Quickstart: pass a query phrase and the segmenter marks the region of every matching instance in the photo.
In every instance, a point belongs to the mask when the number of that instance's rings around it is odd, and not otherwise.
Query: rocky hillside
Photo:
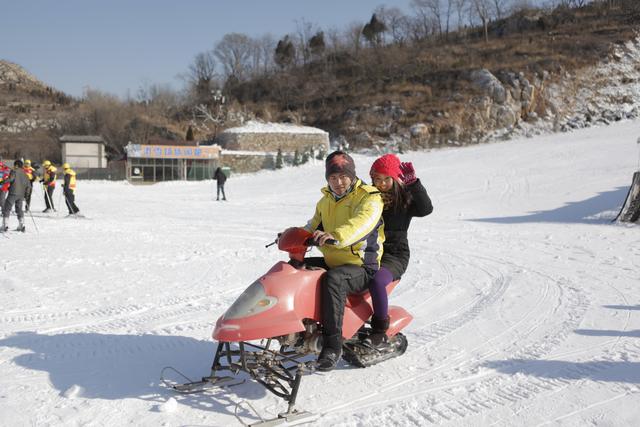
[[[38,158],[59,156],[59,148],[54,134],[59,127],[59,119],[75,107],[72,98],[54,89],[42,82],[18,65],[4,60],[0,60],[0,156],[14,157],[18,154]]]

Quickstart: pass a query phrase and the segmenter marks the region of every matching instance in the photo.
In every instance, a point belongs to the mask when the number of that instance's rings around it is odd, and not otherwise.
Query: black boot
[[[389,327],[390,320],[388,316],[384,318],[380,319],[372,315],[371,326],[371,332],[368,337],[364,341],[364,343],[369,346],[374,348],[383,347],[387,345],[388,339],[386,333]]]
[[[332,335],[323,335],[323,347],[317,360],[316,366],[317,370],[325,372],[333,370],[336,367],[337,363],[342,355],[342,337],[340,333]]]

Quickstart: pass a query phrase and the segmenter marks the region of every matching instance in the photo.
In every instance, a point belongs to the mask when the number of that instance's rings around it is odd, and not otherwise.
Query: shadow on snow
[[[257,399],[265,395],[266,389],[252,381],[234,387],[231,391],[224,389],[189,395],[176,393],[159,385],[160,372],[164,366],[173,366],[194,380],[198,380],[209,373],[215,350],[215,343],[186,337],[154,335],[121,335],[90,333],[76,333],[47,335],[30,332],[21,332],[0,340],[0,347],[9,347],[29,351],[14,358],[14,363],[27,369],[48,372],[50,382],[62,395],[74,385],[82,387],[81,397],[91,399],[103,399],[114,400],[128,398],[137,398],[161,404],[173,396],[178,402],[198,409],[233,415],[237,401],[241,399]],[[239,416],[254,417],[240,407]],[[229,395],[237,395],[240,399],[231,400]]]
[[[607,308],[619,310],[640,310],[640,305],[631,306],[625,305],[605,305],[602,307]]]
[[[544,378],[555,379],[573,380],[588,379],[593,381],[612,382],[619,382],[640,384],[640,362],[619,361],[615,362],[607,361],[571,362],[567,361],[512,359],[500,361],[487,361],[484,366],[509,375],[522,374]]]
[[[539,211],[528,215],[509,217],[498,217],[469,219],[469,221],[509,224],[543,222],[566,223],[605,224],[611,222],[624,202],[628,191],[628,187],[620,187],[615,190],[600,193],[596,196],[582,201],[568,203],[567,205],[554,209],[546,211]],[[615,214],[599,217],[600,213],[615,211]]]
[[[574,331],[577,334],[587,336],[610,336],[627,337],[631,337],[640,338],[640,330],[630,330],[626,331],[610,330],[602,330],[582,329],[578,329]]]

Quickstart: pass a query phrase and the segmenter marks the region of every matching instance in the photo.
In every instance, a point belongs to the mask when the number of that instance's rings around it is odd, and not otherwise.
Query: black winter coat
[[[393,208],[383,211],[384,229],[385,237],[384,248],[381,265],[389,270],[393,273],[394,279],[398,279],[403,275],[407,268],[410,257],[410,253],[407,235],[408,228],[413,217],[423,217],[432,213],[433,207],[431,200],[424,186],[423,186],[419,180],[405,187],[412,194],[412,199],[410,205],[405,209],[394,210]]]
[[[217,182],[218,185],[224,185],[227,179],[227,177],[223,171],[219,168],[215,171],[214,176],[213,178],[218,181]]]

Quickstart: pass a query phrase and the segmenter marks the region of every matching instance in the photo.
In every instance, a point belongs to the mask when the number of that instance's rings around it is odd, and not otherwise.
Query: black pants
[[[28,211],[30,210],[30,205],[31,197],[33,189],[33,185],[31,184],[28,186],[27,187],[25,195],[25,210]]]
[[[55,189],[55,187],[51,186],[45,186],[45,204],[47,209],[56,209],[54,208],[53,197],[53,193]]]
[[[346,264],[328,270],[323,276],[321,294],[323,331],[325,335],[341,334],[346,300],[348,295],[362,292],[368,289],[369,283],[375,273],[375,271],[356,265]],[[328,268],[323,258],[317,257],[305,258],[305,265]]]
[[[70,215],[79,212],[79,208],[75,205],[75,196],[72,190],[64,190],[64,195],[66,204],[68,208],[69,212]]]
[[[223,200],[226,200],[226,197],[224,189],[224,184],[217,183],[217,199],[215,200],[219,200],[220,198],[220,194],[222,191]]]

